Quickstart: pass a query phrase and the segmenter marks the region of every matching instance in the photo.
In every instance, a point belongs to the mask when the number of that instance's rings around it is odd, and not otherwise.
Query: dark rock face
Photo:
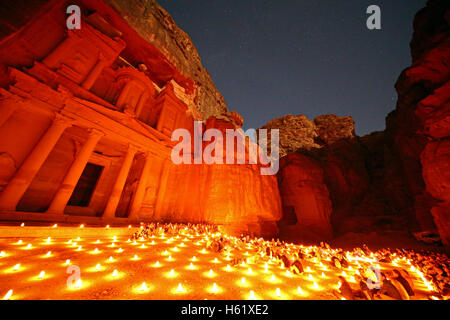
[[[331,145],[338,141],[346,139],[351,139],[355,137],[354,122],[351,116],[339,117],[335,115],[323,115],[314,119],[314,122],[318,136],[317,140],[320,144],[325,145]]]
[[[403,190],[405,185],[398,161],[393,155],[392,146],[384,132],[377,132],[361,138],[356,136],[354,132],[354,123],[350,116],[341,118],[334,115],[324,115],[314,120],[316,136],[314,140],[316,147],[300,148],[293,153],[281,160],[279,176],[280,193],[282,197],[285,215],[292,215],[292,199],[296,199],[295,212],[297,217],[296,228],[300,225],[308,230],[308,238],[313,238],[310,234],[314,229],[309,225],[305,225],[305,217],[317,215],[316,224],[320,223],[327,232],[321,231],[316,233],[321,237],[338,237],[345,233],[356,232],[382,231],[387,228],[397,230],[403,229],[405,225],[414,227],[414,223],[408,222],[407,216],[408,196]],[[305,180],[309,185],[309,199],[320,199],[319,204],[315,206],[315,212],[305,199],[301,199],[300,195],[305,193]],[[280,226],[281,236],[291,238],[292,232],[282,234],[287,229]],[[311,163],[315,164],[316,172],[320,171],[321,175],[311,174]],[[332,213],[324,216],[323,212],[327,212],[330,205]],[[315,226],[316,230],[321,230],[320,226]],[[296,198],[293,190],[298,193]],[[309,179],[301,178],[306,175]],[[299,188],[301,184],[303,189]]]
[[[270,129],[279,129],[279,152],[280,158],[290,153],[295,152],[300,149],[303,150],[320,147],[314,140],[318,136],[317,129],[313,121],[309,120],[306,116],[302,115],[295,116],[291,115],[286,115],[286,116],[272,120],[259,129],[268,129],[267,145],[270,146]]]
[[[309,201],[297,201],[295,207],[297,218],[297,229],[304,216],[317,215],[316,222],[322,221],[322,228],[328,228],[331,222],[334,236],[359,232],[383,232],[389,230],[438,230],[444,245],[450,245],[450,81],[450,5],[448,1],[432,0],[416,16],[414,23],[414,34],[411,44],[413,62],[411,67],[402,72],[396,85],[399,98],[396,109],[387,116],[386,130],[361,137],[355,136],[353,120],[349,117],[340,118],[334,115],[327,115],[316,118],[313,127],[304,116],[289,116],[270,121],[264,128],[280,128],[280,145],[285,153],[294,153],[282,159],[279,174],[280,191],[286,216],[292,216],[292,200],[296,196],[291,192],[297,192],[299,197],[304,193],[305,175],[308,179],[310,199],[321,199],[319,207],[326,207],[326,190],[332,203],[332,213],[324,220],[323,209],[312,210]],[[310,163],[314,163],[315,171],[322,174],[313,176]],[[302,129],[307,123],[309,130]]]
[[[292,153],[281,160],[279,178],[280,193],[282,197],[283,207],[285,214],[284,218],[280,223],[280,233],[283,237],[300,239],[305,240],[313,240],[330,239],[332,236],[332,231],[330,219],[332,208],[328,189],[325,183],[324,172],[319,162],[310,157],[296,153]]]
[[[450,4],[446,1],[429,1],[426,7],[417,13],[414,22],[414,34],[411,42],[412,66],[403,71],[397,82],[396,87],[399,97],[396,110],[388,116],[386,132],[392,137],[393,144],[398,154],[406,180],[409,194],[413,200],[411,204],[413,211],[421,229],[432,229],[436,226],[439,232],[443,243],[449,246],[450,240],[448,225],[450,218],[450,211],[444,209],[449,205],[450,195],[449,186],[450,180],[449,173],[450,100]]]

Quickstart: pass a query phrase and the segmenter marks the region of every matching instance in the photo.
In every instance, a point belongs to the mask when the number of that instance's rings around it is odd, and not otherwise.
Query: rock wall
[[[296,227],[302,226],[307,229],[312,218],[318,235],[322,237],[328,236],[327,231],[331,224],[334,237],[353,232],[384,232],[392,230],[423,231],[438,231],[444,245],[450,245],[450,87],[450,5],[448,1],[430,0],[425,8],[418,12],[414,21],[414,34],[411,42],[412,66],[401,73],[396,85],[398,96],[397,108],[387,116],[386,130],[361,137],[355,136],[353,120],[349,117],[340,118],[333,115],[327,115],[316,118],[313,122],[300,115],[296,117],[290,115],[270,122],[264,128],[280,128],[280,143],[283,155],[290,154],[281,161],[282,165],[278,175],[284,213],[281,222],[293,224],[292,209],[296,216]],[[332,203],[332,214],[324,214],[329,206],[329,199]],[[301,200],[305,193],[309,193],[309,200]],[[300,234],[293,238],[303,238]],[[293,233],[287,232],[291,238]]]
[[[282,197],[284,217],[280,224],[280,234],[282,238],[289,239],[313,240],[317,241],[332,239],[332,229],[330,219],[332,208],[329,191],[325,182],[324,171],[319,162],[310,157],[296,153],[292,153],[282,159],[280,164],[279,183]]]
[[[280,223],[281,237],[299,239],[312,239],[316,238],[328,239],[348,230],[356,230],[362,227],[361,221],[357,221],[353,213],[363,211],[367,218],[375,209],[368,205],[369,212],[360,207],[364,203],[368,203],[370,180],[370,175],[366,167],[366,160],[367,152],[363,142],[354,134],[354,123],[352,117],[338,117],[334,115],[323,115],[311,121],[301,115],[296,117],[290,116],[272,120],[263,128],[280,130],[280,143],[284,153],[291,153],[281,159],[278,177],[285,216]],[[302,230],[294,236],[293,229]],[[290,219],[286,220],[287,216],[295,216],[294,220]],[[366,222],[365,226],[369,227],[371,223]]]
[[[267,146],[270,146],[270,129],[279,129],[279,156],[283,157],[290,153],[300,150],[307,150],[319,147],[319,145],[315,143],[315,138],[318,136],[317,129],[313,121],[309,120],[306,116],[302,115],[295,116],[291,115],[286,115],[286,116],[272,120],[259,129],[268,129],[268,135],[267,137],[268,141]]]
[[[164,192],[157,201],[155,220],[160,221],[172,221],[196,223],[201,222],[216,224],[229,234],[250,234],[271,237],[278,235],[277,221],[282,218],[281,203],[276,176],[261,175],[261,164],[226,164],[226,142],[223,146],[223,164],[186,164],[174,165],[170,160],[166,164],[167,175],[164,179]],[[203,132],[208,129],[219,129],[225,137],[226,130],[240,128],[242,124],[242,117],[234,111],[214,117],[210,117],[203,126]],[[247,139],[245,143],[245,159],[248,159],[248,144],[252,142]],[[203,142],[203,153],[209,144],[211,142]],[[237,159],[237,147],[235,147],[234,159]]]
[[[428,2],[427,6],[417,13],[414,22],[414,34],[411,42],[412,66],[403,71],[397,82],[396,87],[399,96],[396,110],[388,116],[386,132],[392,137],[393,143],[398,153],[413,201],[413,210],[421,228],[426,229],[437,227],[444,244],[450,245],[450,235],[449,230],[450,214],[448,210],[450,195],[449,155],[450,151],[450,7],[449,1],[433,0]]]

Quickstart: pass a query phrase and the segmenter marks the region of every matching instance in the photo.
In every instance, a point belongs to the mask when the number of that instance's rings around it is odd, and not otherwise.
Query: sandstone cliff
[[[328,237],[330,225],[335,237],[348,233],[373,231],[381,233],[394,230],[421,231],[438,231],[444,245],[450,245],[450,169],[450,82],[450,4],[446,1],[432,0],[416,16],[414,23],[414,34],[411,42],[412,66],[401,74],[396,85],[399,98],[396,109],[387,118],[386,130],[361,137],[355,136],[353,120],[349,117],[340,118],[333,115],[319,116],[313,122],[300,115],[296,117],[289,116],[273,120],[263,127],[280,129],[281,155],[290,154],[281,160],[280,171],[278,175],[284,213],[281,227],[315,230],[320,237]],[[306,236],[300,233],[293,237],[300,239]],[[308,200],[302,196],[309,193]]]
[[[351,231],[362,232],[379,229],[379,221],[396,212],[396,206],[389,206],[385,190],[395,189],[395,186],[388,188],[385,178],[385,150],[383,146],[385,142],[384,133],[375,133],[367,137],[360,138],[355,135],[354,122],[351,117],[339,117],[335,115],[323,115],[311,121],[303,116],[289,116],[273,120],[267,124],[265,128],[278,128],[280,132],[280,144],[289,155],[281,159],[280,170],[278,176],[281,196],[283,201],[284,218],[280,223],[281,237],[292,239],[307,239],[330,238]],[[308,131],[297,123],[308,124]],[[390,177],[394,182],[402,179]],[[296,236],[292,235],[294,229],[298,231]],[[287,219],[288,215],[296,219]]]
[[[450,2],[438,0],[430,0],[426,7],[417,13],[414,22],[414,34],[411,42],[412,66],[403,71],[399,78],[396,87],[399,96],[396,110],[388,116],[386,132],[392,139],[402,165],[409,192],[413,201],[412,208],[422,229],[428,229],[437,227],[444,244],[450,245],[450,235],[449,231],[450,221],[449,201],[450,185],[449,165],[450,161],[450,58]]]
[[[226,164],[226,145],[225,140],[223,144],[222,160],[223,164],[187,164],[175,165],[168,161],[168,175],[164,178],[165,190],[160,200],[161,204],[157,209],[154,217],[157,221],[200,222],[205,222],[219,225],[222,230],[230,234],[250,234],[254,235],[272,237],[278,234],[277,221],[282,218],[281,203],[276,176],[260,175],[261,164],[242,164],[238,165]],[[242,124],[242,117],[234,111],[214,117],[210,117],[203,126],[203,132],[208,129],[218,129],[225,136],[226,129],[238,129]],[[253,143],[247,139],[245,143],[245,156],[248,160],[248,143]],[[211,142],[203,142],[203,153],[208,145],[209,146]],[[234,159],[237,160],[237,150],[234,155]]]

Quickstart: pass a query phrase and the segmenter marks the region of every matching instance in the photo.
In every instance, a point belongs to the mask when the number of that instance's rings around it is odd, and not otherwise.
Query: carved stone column
[[[140,98],[137,107],[136,105],[135,114],[136,118],[139,118],[143,109],[144,106],[147,101],[149,96],[148,92],[144,92]]]
[[[71,121],[63,116],[57,115],[50,127],[39,141],[10,181],[0,196],[0,209],[9,210],[15,210],[18,203],[52,150],[66,128],[71,126]]]
[[[90,89],[97,79],[105,67],[107,63],[107,62],[101,53],[100,52],[99,57],[99,58],[96,64],[87,76],[85,80],[83,81],[82,86],[84,88],[88,90],[90,90]]]
[[[63,182],[51,203],[47,213],[58,214],[63,214],[65,208],[86,165],[95,147],[100,139],[104,134],[100,131],[95,129],[91,129],[90,134],[88,139],[81,149],[79,153],[76,157],[64,179]]]
[[[117,107],[121,108],[125,108],[124,102],[125,102],[131,89],[131,82],[127,82],[124,86],[117,100],[116,105]]]
[[[148,176],[150,171],[151,165],[151,158],[150,153],[147,153],[145,157],[145,163],[139,179],[138,185],[131,204],[128,218],[138,218],[139,216],[138,214],[141,209],[148,183]]]
[[[161,176],[159,186],[157,193],[155,208],[155,217],[160,218],[162,215],[162,208],[164,201],[165,192],[167,188],[167,184],[168,180],[170,165],[170,160],[166,159],[163,163]]]
[[[134,146],[130,145],[119,172],[108,200],[103,214],[103,218],[115,218],[115,212],[119,203],[127,177],[137,150]]]

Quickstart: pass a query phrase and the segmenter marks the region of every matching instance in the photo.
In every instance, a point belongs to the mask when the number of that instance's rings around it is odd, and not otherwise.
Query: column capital
[[[139,150],[139,154],[143,156],[144,158],[148,158],[151,154],[150,151],[146,150]]]
[[[127,153],[131,153],[135,154],[139,151],[139,147],[133,144],[129,143],[127,147]]]
[[[100,138],[106,135],[105,134],[103,131],[93,128],[89,128],[88,131],[90,137],[98,137]]]
[[[54,117],[53,122],[56,126],[57,125],[68,127],[72,126],[74,123],[74,119],[68,117],[62,114],[58,113]]]
[[[101,52],[99,52],[98,55],[98,61],[106,62],[107,59],[106,59],[105,55]]]

